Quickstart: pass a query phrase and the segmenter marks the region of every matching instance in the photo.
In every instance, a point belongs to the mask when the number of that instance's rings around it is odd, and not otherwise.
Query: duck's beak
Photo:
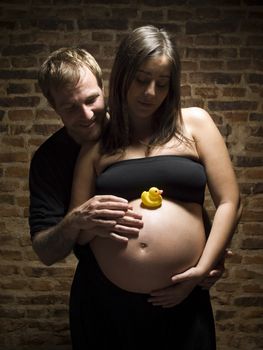
[[[160,196],[163,192],[163,190],[159,190],[159,191]]]

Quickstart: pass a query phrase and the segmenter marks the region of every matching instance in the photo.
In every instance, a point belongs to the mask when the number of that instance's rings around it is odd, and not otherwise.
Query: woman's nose
[[[156,90],[155,82],[153,81],[151,81],[147,86],[145,92],[146,96],[147,95],[155,96]]]

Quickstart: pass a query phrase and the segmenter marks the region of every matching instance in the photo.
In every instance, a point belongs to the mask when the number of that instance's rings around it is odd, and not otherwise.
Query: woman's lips
[[[139,101],[138,102],[140,105],[145,107],[148,108],[152,107],[152,106],[155,104],[151,102]]]

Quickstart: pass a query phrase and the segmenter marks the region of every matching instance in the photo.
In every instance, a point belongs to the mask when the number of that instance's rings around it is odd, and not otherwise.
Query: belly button
[[[142,242],[141,241],[140,246],[142,249],[143,249],[147,247],[147,244]]]

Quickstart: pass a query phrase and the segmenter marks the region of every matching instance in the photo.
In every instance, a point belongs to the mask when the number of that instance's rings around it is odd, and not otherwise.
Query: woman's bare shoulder
[[[188,123],[192,124],[193,123],[204,122],[211,118],[208,112],[203,109],[199,107],[189,107],[187,108],[182,108],[181,113],[182,111],[182,118],[184,123],[188,124]]]
[[[186,108],[182,109],[182,118],[183,124],[186,130],[191,134],[194,139],[199,133],[203,134],[204,130],[208,130],[210,128],[214,128],[215,124],[212,118],[208,112],[201,108],[197,107],[188,107],[190,108]]]

